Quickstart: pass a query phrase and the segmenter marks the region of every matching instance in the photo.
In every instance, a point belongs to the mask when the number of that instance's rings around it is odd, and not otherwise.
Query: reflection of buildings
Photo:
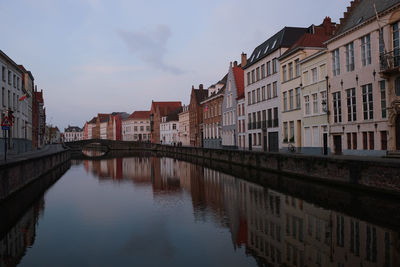
[[[40,214],[43,213],[44,207],[44,200],[43,198],[39,201],[25,213],[19,221],[4,235],[0,232],[0,267],[10,266],[14,266],[18,265],[20,261],[25,254],[27,248],[32,246],[35,239],[36,225]]]
[[[117,159],[102,161],[85,161],[85,168],[96,174],[103,179],[115,179],[120,176],[119,181],[131,181],[135,184],[151,186],[156,197],[165,196],[178,196],[185,192],[190,194],[193,207],[194,221],[211,221],[219,227],[227,228],[231,231],[232,244],[235,249],[243,248],[246,253],[252,255],[261,266],[399,266],[400,258],[400,242],[398,233],[359,220],[337,212],[324,209],[313,204],[234,177],[211,169],[189,163],[168,158],[123,158],[120,165]]]

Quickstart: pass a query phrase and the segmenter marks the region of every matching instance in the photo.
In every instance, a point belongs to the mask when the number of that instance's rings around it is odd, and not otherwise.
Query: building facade
[[[327,106],[327,65],[327,54],[326,50],[321,50],[323,51],[314,54],[300,61],[302,73],[302,86],[301,90],[303,111],[303,140],[304,146],[302,150],[303,153],[321,155],[325,155],[329,154],[329,146],[328,142],[329,132],[329,120]]]
[[[313,54],[325,49],[324,42],[332,36],[335,28],[335,24],[331,22],[331,18],[326,17],[321,25],[317,26],[313,25],[308,28],[307,32],[302,35],[279,59],[281,74],[282,113],[281,117],[282,123],[282,151],[287,152],[303,152],[304,145],[303,124],[304,111],[302,109],[302,101],[301,90],[303,83],[301,72],[301,66],[300,61]]]
[[[192,85],[189,108],[189,120],[190,146],[201,147],[203,146],[202,142],[203,138],[202,136],[203,110],[200,103],[208,96],[208,89],[204,89],[203,84],[199,84],[199,89],[195,89]]]
[[[238,147],[238,126],[237,122],[238,110],[238,106],[237,101],[238,95],[243,94],[244,90],[244,74],[243,70],[241,66],[246,64],[246,54],[242,54],[242,64],[238,65],[236,61],[232,64],[232,61],[230,64],[227,79],[226,88],[224,93],[224,97],[222,105],[222,125],[221,129],[222,143],[222,148],[232,149]],[[243,59],[245,60],[243,63]]]
[[[140,141],[147,142],[151,140],[150,123],[150,111],[134,111],[130,116],[122,121],[122,137],[123,141]]]
[[[74,126],[68,126],[68,128],[65,128],[64,133],[64,142],[71,142],[76,141],[83,140],[84,136],[83,131],[80,127]]]
[[[178,109],[171,112],[166,116],[162,117],[162,120],[160,124],[160,142],[161,144],[172,145],[178,145],[179,139],[179,118],[178,114],[182,111],[182,108],[178,108]]]
[[[246,131],[248,136],[246,145],[249,150],[278,151],[281,143],[280,124],[279,117],[281,113],[280,71],[278,58],[290,47],[296,42],[298,38],[306,32],[306,28],[285,27],[262,44],[255,48],[243,69],[245,74],[245,98],[247,118],[247,125]]]
[[[394,95],[393,84],[397,76],[392,74],[385,77],[385,73],[391,73],[385,71],[385,60],[381,61],[380,52],[384,55],[385,51],[390,51],[396,42],[393,38],[396,34],[396,22],[400,17],[393,17],[396,8],[398,14],[399,1],[376,1],[376,9],[380,20],[376,21],[376,14],[370,1],[353,1],[349,9],[342,18],[336,34],[327,43],[329,54],[328,71],[330,90],[329,99],[330,121],[330,144],[334,154],[380,156],[385,155],[388,149],[388,143],[394,144],[393,140],[397,137],[392,127],[389,135],[388,107],[393,104],[389,99]],[[380,26],[384,26],[383,31],[383,37],[380,33]],[[377,72],[383,68],[382,76]],[[391,122],[395,122],[393,114]],[[396,113],[396,108],[392,109]]]
[[[160,141],[160,128],[161,118],[165,116],[169,113],[181,107],[181,102],[179,101],[165,102],[158,102],[152,101],[150,113],[150,122],[151,138],[151,142],[154,143],[159,143]]]
[[[208,148],[221,149],[222,147],[221,133],[222,117],[221,113],[222,109],[222,105],[224,97],[225,86],[223,84],[222,87],[213,91],[209,88],[208,90],[210,94],[207,98],[200,103],[203,108],[203,124],[202,128],[203,132],[202,134],[203,140],[203,147]]]
[[[178,132],[179,144],[185,146],[189,146],[190,144],[190,134],[189,107],[188,105],[184,105],[183,107],[182,105],[182,112],[178,114],[179,120],[178,118],[179,124]]]

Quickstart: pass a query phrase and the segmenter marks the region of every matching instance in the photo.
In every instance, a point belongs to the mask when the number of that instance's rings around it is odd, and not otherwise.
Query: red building
[[[46,124],[46,116],[45,112],[43,94],[43,89],[39,92],[37,91],[37,87],[35,87],[35,91],[33,92],[32,107],[32,145],[34,149],[37,149],[38,147],[42,147],[44,144]]]
[[[151,142],[154,143],[159,143],[160,141],[160,126],[161,118],[166,115],[175,110],[181,107],[181,103],[180,101],[168,102],[156,102],[152,101],[151,109],[150,114],[150,118],[151,138]]]
[[[208,90],[203,88],[203,84],[199,84],[199,89],[195,89],[193,85],[192,87],[189,108],[189,116],[190,138],[190,145],[198,147],[202,146],[202,131],[203,115],[203,111],[200,103],[208,97]]]

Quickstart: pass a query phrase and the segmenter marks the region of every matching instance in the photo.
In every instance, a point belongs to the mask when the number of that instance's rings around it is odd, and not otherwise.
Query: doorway
[[[272,152],[279,152],[279,139],[278,132],[270,132],[268,133],[269,151]]]
[[[396,144],[396,150],[400,150],[400,115],[397,115],[395,127]]]
[[[327,133],[323,133],[323,155],[328,155],[328,135]]]
[[[252,150],[252,136],[251,132],[248,136],[249,144],[249,150]]]
[[[342,139],[340,135],[336,135],[332,138],[334,138],[334,144],[335,154],[337,155],[341,155],[342,153]]]

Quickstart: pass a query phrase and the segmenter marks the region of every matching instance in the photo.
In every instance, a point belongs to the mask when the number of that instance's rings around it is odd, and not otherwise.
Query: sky
[[[325,16],[331,17],[334,22],[338,22],[349,4],[349,0],[197,0],[145,0],[0,0],[1,36],[0,49],[17,63],[22,64],[33,73],[38,90],[43,90],[48,124],[56,125],[62,130],[69,125],[82,126],[98,113],[123,112],[131,113],[136,110],[150,110],[151,101],[182,101],[182,104],[188,104],[192,85],[204,84],[205,88],[219,81],[228,71],[230,62],[239,61],[242,51],[250,56],[254,48],[285,26],[302,27],[321,24]]]

